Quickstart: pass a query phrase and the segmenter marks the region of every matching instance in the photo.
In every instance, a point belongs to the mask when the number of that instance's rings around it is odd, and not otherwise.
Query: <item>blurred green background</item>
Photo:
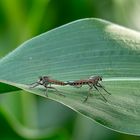
[[[136,0],[69,0],[2,0],[0,2],[0,59],[4,56],[28,39],[59,26],[78,19],[83,18],[95,17],[105,19],[136,30],[140,30],[139,17],[140,5],[140,1]],[[140,138],[136,136],[132,136],[125,134],[118,133],[108,129],[76,113],[70,109],[58,103],[27,93],[23,91],[19,91],[21,92],[17,92],[0,95],[0,139],[5,140],[18,139],[58,140],[139,140]]]

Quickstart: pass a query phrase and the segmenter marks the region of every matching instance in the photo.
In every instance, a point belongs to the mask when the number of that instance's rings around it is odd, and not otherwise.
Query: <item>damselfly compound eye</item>
[[[102,81],[102,77],[99,77],[99,80]]]

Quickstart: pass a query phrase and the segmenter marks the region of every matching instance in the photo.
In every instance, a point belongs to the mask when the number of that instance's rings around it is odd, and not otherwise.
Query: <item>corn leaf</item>
[[[97,122],[111,129],[121,132],[136,135],[140,135],[140,83],[140,33],[100,19],[94,19],[82,19],[65,25],[40,35],[24,43],[15,50],[0,60],[0,86],[1,88],[0,93],[6,93],[12,91],[23,90],[45,97],[59,102]],[[89,89],[88,85],[85,85],[80,88],[76,88],[68,85],[65,86],[51,85],[57,89],[57,91],[50,89],[47,90],[48,98],[45,93],[46,91],[45,87],[39,86],[35,88],[30,88],[30,84],[37,81],[39,76],[43,76],[45,75],[49,76],[53,79],[56,79],[62,81],[70,81],[82,79],[87,79],[91,76],[100,75],[103,79],[102,84],[111,95],[108,95],[103,89],[99,89],[107,101],[106,103],[98,91],[94,89],[91,95],[86,102],[82,103],[87,96]],[[59,93],[65,95],[65,97],[59,95]]]

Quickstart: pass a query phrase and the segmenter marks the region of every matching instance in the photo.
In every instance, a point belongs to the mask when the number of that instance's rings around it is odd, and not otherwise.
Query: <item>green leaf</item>
[[[75,88],[71,86],[61,86],[51,85],[54,87],[60,92],[66,96],[64,97],[58,95],[56,91],[48,89],[48,94],[50,99],[57,101],[90,118],[109,128],[117,131],[136,135],[140,135],[140,101],[139,103],[140,95],[140,33],[114,24],[100,19],[82,19],[63,26],[40,35],[24,43],[15,50],[0,60],[0,82],[14,86],[27,91],[47,98],[45,95],[45,88],[40,86],[35,88],[29,88],[29,84],[37,81],[39,76],[47,75],[59,80],[64,81],[82,79],[86,79],[93,75],[98,75],[103,77],[103,81],[102,83],[111,94],[111,95],[106,94],[102,89],[101,92],[107,100],[105,103],[98,91],[93,90],[93,96],[90,96],[87,102],[83,103],[83,101],[87,96],[89,88],[87,85],[80,88]],[[5,88],[3,92],[7,92],[9,88]]]

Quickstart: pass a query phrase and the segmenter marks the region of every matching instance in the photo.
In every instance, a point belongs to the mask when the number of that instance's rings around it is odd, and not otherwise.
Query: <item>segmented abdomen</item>
[[[74,86],[85,85],[89,83],[89,81],[87,80],[80,80],[78,81],[68,81],[67,83],[70,85]]]
[[[60,81],[56,80],[52,80],[48,81],[52,84],[61,85],[67,85],[67,83],[65,82]]]

